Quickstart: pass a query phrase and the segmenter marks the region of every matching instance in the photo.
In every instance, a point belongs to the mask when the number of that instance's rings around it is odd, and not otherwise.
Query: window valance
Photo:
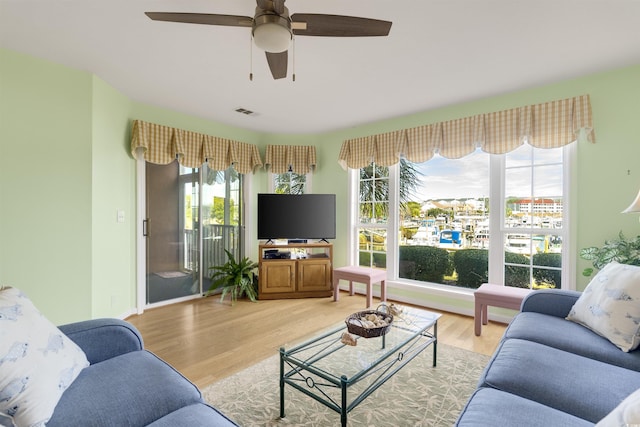
[[[494,154],[502,154],[514,150],[525,142],[537,148],[557,148],[577,140],[596,141],[592,126],[591,108],[589,94],[572,98],[468,117],[370,136],[356,138],[344,141],[338,159],[343,168],[362,168],[373,162],[382,166],[389,166],[397,163],[403,157],[410,161],[418,163],[424,162],[432,158],[436,152],[443,157],[454,159],[463,157],[473,152],[479,146],[483,151]]]
[[[316,148],[313,146],[267,145],[265,157],[265,167],[269,167],[271,172],[278,174],[285,173],[289,171],[299,174],[304,174],[308,173],[317,166],[316,157]]]
[[[209,167],[214,170],[225,170],[232,165],[238,173],[247,174],[262,166],[262,161],[256,145],[198,133],[142,121],[136,119],[133,123],[131,146],[132,155],[136,157],[137,148],[142,148],[144,153],[144,159],[150,163],[161,164],[168,164],[177,158],[181,165],[191,168],[199,168],[206,161]]]

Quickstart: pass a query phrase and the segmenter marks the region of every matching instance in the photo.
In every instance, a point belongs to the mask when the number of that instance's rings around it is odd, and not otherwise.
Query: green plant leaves
[[[581,258],[592,261],[593,268],[587,268],[581,273],[588,278],[593,273],[594,269],[600,269],[609,263],[614,261],[623,264],[640,265],[640,235],[632,240],[627,240],[621,231],[618,238],[613,240],[606,240],[604,244],[601,248],[595,247],[582,248],[579,253]]]
[[[225,249],[225,251],[228,257],[228,261],[224,265],[210,267],[214,272],[211,277],[212,283],[206,295],[209,295],[218,289],[221,289],[221,296],[220,301],[223,302],[226,296],[230,295],[232,305],[245,294],[252,302],[257,302],[257,277],[253,272],[259,265],[246,257],[239,262],[237,262],[231,253]]]

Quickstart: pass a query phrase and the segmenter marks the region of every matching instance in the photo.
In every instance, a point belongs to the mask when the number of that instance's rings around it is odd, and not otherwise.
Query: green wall
[[[136,195],[135,188],[135,163],[127,154],[129,149],[130,121],[132,104],[130,100],[98,78],[94,76],[92,88],[92,186],[91,190],[92,222],[92,278],[91,282],[92,298],[92,317],[106,317],[127,313],[135,304],[136,253],[135,236]],[[125,221],[117,222],[117,211],[123,211]]]
[[[92,187],[92,75],[22,55],[0,50],[0,271],[0,283],[20,288],[47,314],[57,322],[92,317],[91,295],[92,211],[91,201]]]
[[[638,216],[618,213],[629,204],[640,187],[640,170],[636,167],[640,152],[640,138],[634,130],[640,107],[640,65],[565,81],[544,86],[332,132],[302,135],[263,134],[134,102],[96,76],[0,48],[0,283],[13,285],[24,290],[47,316],[57,323],[104,316],[122,316],[135,308],[135,162],[129,153],[131,120],[138,119],[257,144],[263,154],[266,144],[312,144],[318,148],[318,167],[313,179],[314,192],[336,192],[338,205],[338,237],[346,234],[347,175],[336,162],[343,139],[351,138],[573,96],[587,93],[591,95],[597,143],[579,145],[575,186],[577,247],[596,245],[622,231],[632,237],[640,232]],[[340,237],[334,241],[334,261],[337,267],[347,262],[346,238]],[[267,172],[262,168],[253,177],[251,197],[267,188]],[[462,306],[460,301],[439,295],[428,299],[443,305]],[[427,297],[425,292],[406,291],[414,298]],[[116,222],[118,209],[125,213],[124,223]],[[584,288],[588,280],[579,276],[578,289]],[[579,260],[577,270],[581,271],[588,263]],[[255,257],[257,250],[252,247],[249,255]],[[416,88],[416,96],[422,96],[420,88]]]

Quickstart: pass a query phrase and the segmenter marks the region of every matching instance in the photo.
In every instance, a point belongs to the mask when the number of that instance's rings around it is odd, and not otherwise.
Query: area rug
[[[438,343],[437,366],[432,368],[432,352],[430,347],[415,358],[347,415],[349,426],[452,426],[475,387],[480,376],[489,359],[487,356]],[[203,389],[203,395],[206,401],[243,427],[258,426],[292,426],[319,427],[340,425],[340,415],[289,386],[285,386],[285,418],[279,419],[279,355],[270,358],[209,386]]]

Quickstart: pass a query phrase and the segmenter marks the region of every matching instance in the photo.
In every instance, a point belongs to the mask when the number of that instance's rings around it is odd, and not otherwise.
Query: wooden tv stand
[[[332,286],[332,243],[292,243],[290,244],[259,244],[259,283],[258,298],[262,300],[272,299],[319,297],[329,297],[333,295]],[[280,258],[279,255],[286,256],[286,252],[293,255],[286,258]]]

